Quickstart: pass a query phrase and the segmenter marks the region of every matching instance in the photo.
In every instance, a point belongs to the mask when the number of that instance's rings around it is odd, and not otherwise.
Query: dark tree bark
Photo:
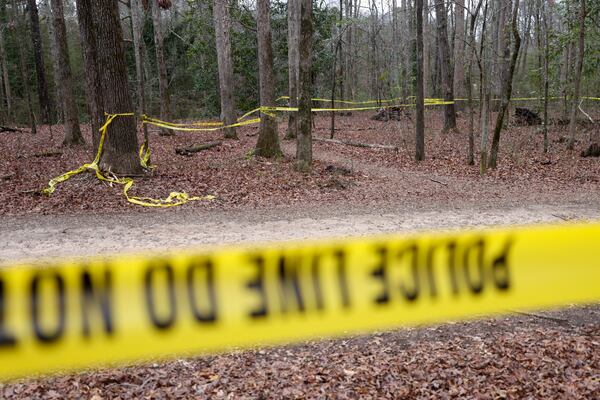
[[[310,171],[312,164],[312,116],[311,109],[312,103],[311,99],[312,87],[311,77],[312,65],[312,36],[313,32],[312,9],[312,0],[300,0],[300,29],[299,52],[299,101],[298,124],[297,152],[296,153],[298,170],[306,172]]]
[[[288,85],[289,107],[298,107],[298,85],[299,43],[300,13],[299,0],[288,0],[288,8],[287,12],[288,24]],[[285,139],[293,139],[297,137],[297,122],[298,114],[294,112],[290,112],[288,118],[288,126]]]
[[[455,7],[455,24],[454,47],[454,76],[453,74],[454,82],[454,94],[461,98],[464,94],[465,84],[465,68],[463,60],[464,59],[465,39],[465,27],[464,14],[465,0],[456,0]]]
[[[424,160],[425,156],[424,139],[424,97],[423,74],[423,0],[415,0],[415,17],[416,39],[416,123],[416,140],[415,159],[418,161]]]
[[[27,0],[30,18],[30,24],[34,58],[37,78],[37,91],[39,104],[42,116],[42,121],[45,123],[51,123],[53,114],[54,112],[52,100],[49,94],[45,70],[45,65],[40,32],[39,15],[36,0]]]
[[[519,0],[516,0],[513,9],[511,24],[513,39],[513,49],[511,55],[509,67],[503,83],[503,90],[500,108],[497,117],[495,125],[490,155],[489,164],[489,168],[496,168],[499,148],[500,135],[503,125],[505,115],[508,108],[512,93],[512,83],[521,41],[518,29],[518,18]],[[505,43],[508,43],[509,39],[510,30],[506,28]]]
[[[231,125],[236,123],[235,100],[233,95],[234,87],[233,65],[232,56],[230,34],[230,16],[227,8],[228,4],[228,0],[214,0],[213,7],[213,14],[217,51],[221,109],[221,119],[225,125]],[[224,128],[224,138],[237,139],[236,129],[234,127]]]
[[[7,57],[6,59],[5,38],[5,25],[0,28],[0,59],[2,70],[2,80],[6,102],[7,108],[7,112],[10,120],[12,117],[12,93],[9,75]]]
[[[569,128],[569,138],[568,149],[573,150],[575,142],[576,127],[577,111],[580,95],[581,77],[583,66],[584,51],[585,31],[585,20],[587,12],[586,7],[586,0],[580,0],[579,13],[579,18],[578,31],[579,29],[578,40],[577,57],[575,70],[573,94],[571,105]]]
[[[74,145],[83,144],[84,140],[80,130],[77,106],[75,102],[72,76],[68,51],[66,27],[64,19],[63,0],[51,0],[52,20],[57,48],[61,89],[60,91],[62,108],[64,116],[64,125],[65,135],[63,145],[67,146]]]
[[[445,101],[454,101],[453,80],[453,75],[450,57],[450,51],[448,41],[446,8],[443,0],[435,0],[435,5],[437,24],[437,37],[439,42],[440,60],[442,77],[443,97]],[[445,114],[444,131],[456,129],[456,116],[454,104],[448,104],[444,106]]]
[[[98,65],[104,66],[100,70],[101,88],[104,102],[103,107],[106,112],[110,114],[133,112],[134,108],[130,93],[128,89],[127,70],[124,57],[123,40],[119,17],[117,0],[90,0],[84,2],[80,0],[82,4],[92,4],[91,14],[95,17]],[[138,141],[134,116],[122,116],[114,119],[108,128],[100,165],[103,170],[109,170],[117,174],[128,175],[139,174],[143,172],[138,157]]]
[[[170,118],[170,96],[168,86],[168,77],[164,53],[164,37],[161,19],[161,11],[158,2],[160,0],[153,0],[151,8],[154,33],[155,51],[157,68],[158,68],[159,87],[160,107],[160,118],[164,121],[168,121]],[[160,134],[167,135],[172,135],[173,131],[162,129]]]
[[[80,32],[83,54],[83,59],[85,71],[86,96],[90,115],[90,121],[92,132],[93,149],[97,150],[100,137],[100,129],[104,122],[104,111],[102,90],[97,51],[96,29],[94,16],[92,10],[91,0],[77,0],[77,16]]]
[[[258,10],[258,47],[259,69],[259,85],[260,103],[262,107],[271,107],[275,106],[274,86],[275,82],[273,68],[273,54],[271,38],[270,13],[270,0],[258,0],[257,4]],[[277,121],[274,114],[262,112],[259,130],[259,135],[255,149],[255,155],[268,158],[281,156],[281,152],[278,133]]]

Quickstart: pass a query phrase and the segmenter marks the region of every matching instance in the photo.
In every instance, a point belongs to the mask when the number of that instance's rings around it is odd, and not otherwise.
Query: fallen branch
[[[189,156],[195,153],[212,148],[218,146],[222,144],[222,141],[211,141],[213,142],[209,142],[182,148],[176,148],[175,151],[177,154],[185,156]]]
[[[357,147],[368,148],[389,150],[398,151],[398,147],[396,146],[376,144],[371,144],[352,141],[348,140],[344,140],[330,139],[314,137],[313,140],[322,142],[338,144],[342,144]]]
[[[60,151],[47,151],[49,152],[45,152],[32,154],[32,157],[48,157],[61,156],[63,153]]]
[[[5,126],[0,126],[0,132],[25,132],[22,130],[17,128],[13,128]]]
[[[448,183],[447,183],[440,181],[437,180],[432,178],[427,178],[431,181],[445,186],[448,186]]]
[[[3,180],[8,180],[12,179],[13,176],[15,176],[15,173],[13,173],[9,174],[0,176],[0,180],[5,181]]]
[[[581,106],[583,102],[583,100],[581,100],[578,107],[581,112],[589,119],[592,124],[594,124],[595,123],[593,119],[583,110]]]

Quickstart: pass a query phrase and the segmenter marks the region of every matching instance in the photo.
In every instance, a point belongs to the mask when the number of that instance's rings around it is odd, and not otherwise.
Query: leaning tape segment
[[[124,256],[86,260],[7,266],[0,269],[0,379],[6,380],[38,373],[52,373],[145,360],[192,355],[375,331],[413,325],[471,318],[520,310],[600,301],[600,223],[585,225],[571,225],[363,238],[178,252],[161,255]]]

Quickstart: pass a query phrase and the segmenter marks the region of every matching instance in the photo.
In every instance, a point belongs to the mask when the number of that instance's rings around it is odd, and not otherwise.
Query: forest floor
[[[550,127],[550,154],[541,153],[542,139],[537,127],[511,127],[503,132],[499,168],[480,178],[478,167],[466,165],[466,120],[459,118],[461,133],[440,134],[441,113],[431,111],[427,120],[426,161],[418,164],[411,160],[414,146],[412,121],[388,122],[371,121],[365,114],[337,118],[336,138],[399,146],[399,152],[316,142],[314,147],[315,165],[313,174],[301,174],[293,170],[294,142],[282,142],[286,157],[273,161],[249,157],[255,142],[256,127],[239,129],[240,141],[225,141],[221,146],[187,157],[175,155],[173,148],[220,138],[218,133],[178,134],[172,138],[152,134],[153,162],[159,165],[153,177],[137,179],[133,190],[138,195],[162,197],[176,189],[196,195],[213,194],[217,198],[210,202],[195,202],[173,209],[161,210],[138,207],[125,202],[120,188],[100,184],[89,173],[70,179],[49,198],[33,194],[52,177],[92,159],[90,147],[67,149],[60,147],[60,130],[55,126],[53,142],[46,126],[35,137],[25,133],[0,133],[0,262],[145,250],[156,251],[190,246],[443,229],[600,219],[600,159],[579,157],[582,150],[600,134],[598,125],[582,126],[575,151],[567,151],[560,138],[566,136],[566,127]],[[21,381],[0,385],[0,398],[260,398],[437,398],[441,397],[502,398],[593,398],[600,390],[600,306],[592,305],[461,323],[401,329],[385,333],[185,359]],[[329,118],[317,117],[315,136],[329,137]]]

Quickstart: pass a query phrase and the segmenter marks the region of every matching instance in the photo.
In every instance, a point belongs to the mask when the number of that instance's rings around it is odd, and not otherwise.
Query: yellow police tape
[[[39,373],[51,373],[125,362],[202,354],[227,350],[354,334],[421,324],[472,318],[522,310],[600,301],[600,258],[598,252],[600,224],[587,225],[570,225],[347,239],[188,251],[161,255],[100,257],[89,260],[6,266],[0,269],[0,379],[7,379]]]
[[[76,175],[88,170],[94,171],[96,176],[99,180],[115,184],[123,185],[123,193],[128,202],[141,206],[152,207],[170,207],[182,205],[190,201],[211,200],[215,197],[211,195],[203,196],[191,196],[184,192],[171,192],[167,198],[163,199],[157,199],[148,197],[130,196],[128,192],[134,184],[134,179],[127,177],[110,177],[105,175],[100,169],[98,164],[103,151],[103,147],[108,127],[115,118],[135,115],[132,113],[121,113],[117,114],[107,114],[107,119],[104,125],[100,128],[101,135],[97,152],[93,162],[84,164],[78,168],[67,172],[50,180],[47,187],[41,191],[42,194],[51,195],[56,189],[57,185],[67,180]],[[140,148],[140,162],[143,167],[153,169],[154,165],[149,164],[150,154],[150,150],[145,142]]]

